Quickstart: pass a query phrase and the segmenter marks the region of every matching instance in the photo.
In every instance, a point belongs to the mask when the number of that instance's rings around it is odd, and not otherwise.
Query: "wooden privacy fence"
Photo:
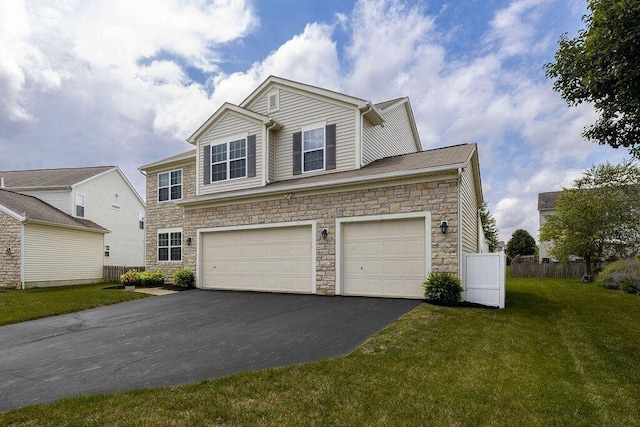
[[[586,272],[586,266],[584,262],[576,263],[572,262],[567,264],[557,263],[511,263],[511,277],[517,278],[524,277],[555,278],[581,278]]]
[[[145,267],[138,267],[140,266],[135,267],[117,266],[103,266],[103,279],[107,282],[117,282],[120,280],[120,276],[126,272],[130,270],[135,270],[140,272],[145,271]]]

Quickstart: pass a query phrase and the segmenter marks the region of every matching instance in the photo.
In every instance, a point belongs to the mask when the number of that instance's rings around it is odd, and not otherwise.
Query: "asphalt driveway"
[[[0,411],[54,400],[74,395],[113,392],[155,386],[177,385],[240,372],[283,366],[345,355],[352,351],[369,337],[417,305],[420,301],[374,298],[342,297],[193,290],[172,295],[148,298],[82,312],[0,327]]]

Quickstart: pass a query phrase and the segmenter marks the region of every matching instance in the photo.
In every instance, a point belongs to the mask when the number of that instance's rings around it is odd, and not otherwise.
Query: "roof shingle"
[[[0,171],[0,177],[4,179],[5,188],[52,187],[68,187],[111,169],[115,168],[115,166],[99,166],[95,167],[72,168],[52,169],[43,169],[16,171]]]
[[[42,222],[65,227],[85,229],[105,233],[110,231],[89,220],[73,217],[61,211],[38,198],[17,193],[7,190],[0,189],[0,205],[23,217],[28,221]]]

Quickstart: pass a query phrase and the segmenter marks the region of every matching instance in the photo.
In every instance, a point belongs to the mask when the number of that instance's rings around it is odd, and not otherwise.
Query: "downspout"
[[[364,126],[363,119],[364,121],[364,116],[372,111],[373,107],[370,103],[366,111],[360,113],[360,131],[359,152],[359,156],[358,163],[357,167],[360,168],[363,166],[363,154],[364,130]]]
[[[269,165],[270,167],[270,147],[271,143],[270,134],[271,129],[272,129],[278,125],[278,123],[274,121],[271,125],[267,126],[266,131],[266,148],[265,153],[266,163],[265,168],[266,172],[265,181],[267,184],[271,183],[269,178],[270,170]]]
[[[24,222],[22,222],[21,225],[21,240],[20,257],[21,255],[20,262],[20,276],[21,288],[23,291],[26,287],[24,277],[24,268],[25,262],[24,264],[25,248],[25,229]]]
[[[464,289],[465,295],[464,301],[466,298],[466,278],[463,273],[462,269],[463,265],[462,242],[462,198],[461,200],[462,191],[461,189],[463,168],[458,168],[458,183],[457,187],[458,211],[458,228],[457,232],[458,236],[457,242],[458,256],[458,276],[461,280]]]

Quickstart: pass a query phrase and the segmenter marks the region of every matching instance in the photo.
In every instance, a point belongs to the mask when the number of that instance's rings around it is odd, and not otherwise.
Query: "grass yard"
[[[70,286],[47,288],[36,288],[24,290],[0,290],[0,326],[56,315],[63,314],[145,297],[143,294],[118,290],[103,289],[109,284],[93,284],[89,285]]]
[[[422,304],[374,337],[347,357],[285,368],[246,373],[179,387],[147,389],[118,394],[77,397],[0,414],[0,425],[114,425],[139,426],[162,425],[417,425],[640,425],[640,297],[560,279],[508,279],[507,309],[449,308]]]

